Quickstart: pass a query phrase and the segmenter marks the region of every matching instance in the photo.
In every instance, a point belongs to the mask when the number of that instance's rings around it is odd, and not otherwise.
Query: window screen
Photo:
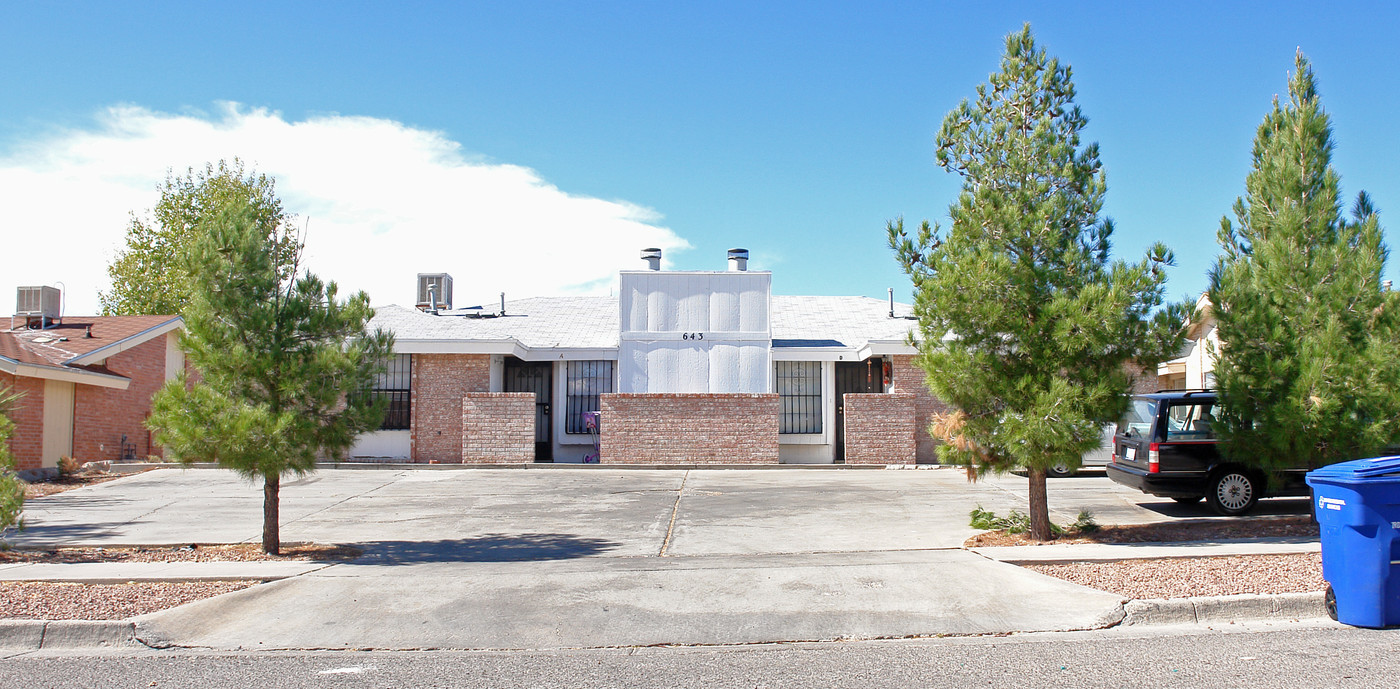
[[[775,389],[779,395],[780,407],[780,417],[779,434],[809,434],[822,432],[821,362],[775,362]]]
[[[584,417],[585,412],[597,412],[600,408],[599,394],[613,392],[613,362],[609,360],[593,360],[589,361],[568,361],[566,367],[567,418],[565,432],[571,434],[582,434],[588,432]]]

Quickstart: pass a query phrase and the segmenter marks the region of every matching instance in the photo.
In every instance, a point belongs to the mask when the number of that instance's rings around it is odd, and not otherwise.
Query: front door
[[[835,367],[835,387],[836,409],[835,436],[835,462],[844,463],[844,413],[845,393],[883,393],[883,374],[882,361],[876,357],[862,362],[836,362]]]
[[[530,392],[535,394],[535,461],[540,462],[552,462],[552,429],[551,420],[552,362],[526,362],[509,356],[505,360],[503,388],[505,392]]]

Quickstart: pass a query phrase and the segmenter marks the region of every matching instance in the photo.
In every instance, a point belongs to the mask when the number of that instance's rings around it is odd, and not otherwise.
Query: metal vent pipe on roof
[[[749,255],[749,250],[741,248],[733,248],[728,251],[728,258],[729,270],[739,272],[746,271]]]
[[[655,271],[660,271],[662,252],[660,248],[646,248],[641,251],[641,258],[646,261],[648,270]]]

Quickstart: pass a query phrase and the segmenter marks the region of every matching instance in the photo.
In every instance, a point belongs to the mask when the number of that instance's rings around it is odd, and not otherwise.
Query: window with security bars
[[[581,434],[588,433],[584,413],[600,411],[600,394],[613,392],[613,372],[614,362],[609,360],[591,360],[589,361],[570,361],[566,363],[566,425],[565,432],[569,434]]]
[[[781,362],[775,362],[775,389],[779,396],[780,406],[779,434],[813,434],[822,432],[821,362]]]
[[[373,399],[388,399],[388,405],[380,430],[409,430],[411,425],[411,354],[399,354],[390,357],[386,362],[386,369],[377,376],[369,392]]]

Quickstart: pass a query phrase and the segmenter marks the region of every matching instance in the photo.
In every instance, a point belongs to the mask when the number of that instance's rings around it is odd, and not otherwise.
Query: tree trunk
[[[1046,476],[1046,468],[1030,468],[1028,472],[1029,480],[1029,497],[1030,535],[1032,539],[1039,541],[1051,541],[1052,535],[1048,511]]]
[[[280,554],[279,498],[280,484],[280,475],[265,475],[264,496],[264,513],[262,546],[265,553],[276,555]]]

